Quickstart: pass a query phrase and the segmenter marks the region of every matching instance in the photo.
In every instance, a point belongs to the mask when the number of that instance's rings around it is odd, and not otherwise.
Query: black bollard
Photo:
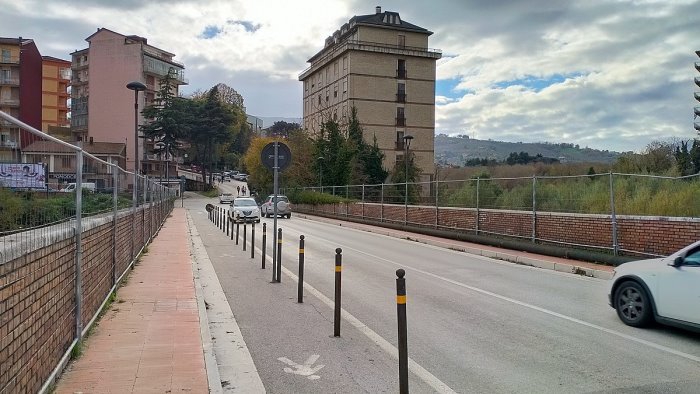
[[[334,336],[339,338],[340,334],[341,303],[341,283],[342,261],[342,251],[341,247],[336,249],[335,264],[335,297],[334,320]]]
[[[228,220],[228,222],[231,222],[230,237],[231,240],[235,239],[234,238],[234,230],[233,225],[232,218],[229,217]]]
[[[263,223],[263,228],[262,243],[261,247],[262,253],[261,265],[261,269],[265,269],[266,259],[266,223]]]
[[[396,295],[397,305],[398,337],[399,369],[399,374],[400,394],[408,394],[409,390],[408,385],[408,362],[407,339],[407,327],[406,304],[405,271],[399,268],[396,272],[397,277],[396,281],[397,297]]]
[[[247,224],[245,221],[243,224],[243,251],[246,251],[247,245]]]
[[[251,233],[251,248],[250,246],[251,254],[251,259],[254,258],[254,254],[255,246],[254,248],[255,236],[255,222],[252,222]]]
[[[226,212],[224,216],[225,216],[226,230],[226,235],[229,236],[229,223],[230,225],[228,218],[228,212]]]
[[[238,245],[239,243],[239,223],[236,223],[236,243],[234,244]]]
[[[281,284],[281,267],[282,245],[282,229],[280,228],[278,229],[277,246],[277,255],[276,276],[276,281]]]
[[[298,285],[298,303],[303,303],[303,295],[304,261],[304,242],[305,236],[300,234],[299,249],[299,262]]]

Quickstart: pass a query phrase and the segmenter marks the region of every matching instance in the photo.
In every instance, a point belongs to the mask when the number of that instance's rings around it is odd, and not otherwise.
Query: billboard
[[[27,189],[44,189],[46,186],[46,177],[44,165],[40,164],[18,163],[0,163],[0,187]]]

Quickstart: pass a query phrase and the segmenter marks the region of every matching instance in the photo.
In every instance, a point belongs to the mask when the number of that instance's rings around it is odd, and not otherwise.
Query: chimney
[[[381,14],[382,10],[381,12],[381,6],[376,6],[375,10],[376,12],[376,14]]]

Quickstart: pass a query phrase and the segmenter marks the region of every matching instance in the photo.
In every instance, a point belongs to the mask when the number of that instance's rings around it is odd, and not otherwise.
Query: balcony
[[[405,103],[406,101],[406,94],[404,93],[397,93],[396,97],[396,101],[400,103]]]
[[[695,122],[694,125],[695,130],[700,132],[700,123]]]
[[[15,149],[19,146],[18,145],[16,141],[10,141],[6,140],[4,141],[0,141],[0,147],[4,148]]]
[[[184,70],[179,66],[149,56],[145,56],[143,64],[143,72],[155,75],[161,78],[171,73],[176,81],[182,84],[188,84],[188,80],[184,76]]]
[[[700,107],[694,107],[694,117],[696,117],[700,116]]]
[[[695,92],[694,95],[695,99],[698,101],[700,101],[700,92]]]
[[[700,62],[695,62],[695,67],[697,71],[700,71]]]
[[[406,122],[406,118],[404,117],[396,117],[396,126],[400,126],[401,127],[405,126]]]
[[[20,60],[18,56],[3,56],[1,57],[0,58],[0,64],[19,64],[20,62]]]
[[[399,79],[406,79],[407,77],[407,73],[406,69],[397,69],[396,77]]]
[[[700,77],[695,77],[694,80],[697,86],[700,87]]]
[[[17,128],[18,126],[11,122],[4,119],[0,119],[0,127],[5,128]],[[16,115],[15,117],[17,117]]]
[[[0,106],[17,107],[20,105],[20,100],[18,99],[12,99],[0,98]]]
[[[0,85],[19,86],[19,78],[0,78]]]

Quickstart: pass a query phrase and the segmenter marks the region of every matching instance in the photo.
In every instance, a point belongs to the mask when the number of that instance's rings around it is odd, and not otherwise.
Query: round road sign
[[[291,152],[288,146],[282,142],[278,142],[277,154],[278,168],[279,171],[282,171],[288,167],[291,161]],[[261,152],[261,160],[264,166],[270,170],[274,170],[275,158],[275,142],[271,142],[264,147]]]

